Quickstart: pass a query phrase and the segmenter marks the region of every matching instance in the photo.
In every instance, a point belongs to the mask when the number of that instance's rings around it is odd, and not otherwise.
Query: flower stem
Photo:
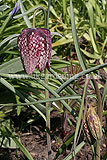
[[[42,7],[37,7],[35,10],[34,14],[33,15],[33,28],[35,28],[35,17],[38,10],[42,10],[44,12],[45,20],[45,27],[46,25],[46,12],[44,8]]]
[[[51,153],[51,144],[50,129],[50,107],[49,102],[46,102],[46,120],[47,118],[46,123],[47,137],[47,142],[48,156],[48,160],[52,160]],[[49,21],[49,16],[50,10],[51,0],[48,0],[48,12],[47,17],[45,23],[47,30],[49,27],[48,28]],[[46,67],[45,72],[45,81],[47,85],[48,83],[48,70]],[[45,90],[45,98],[48,99],[49,97],[49,92],[46,88]]]
[[[100,92],[98,86],[98,85],[95,79],[93,78],[92,80],[94,85],[97,97],[98,101],[98,110],[97,108],[99,118],[102,125],[102,102]],[[100,151],[101,139],[98,139],[96,142],[96,160],[100,160]]]
[[[50,109],[49,102],[46,102],[46,127],[47,141],[48,156],[48,160],[49,160],[53,159],[51,157],[51,145],[50,130]],[[38,10],[42,10],[44,12],[45,20],[45,27],[48,28],[48,24],[49,14],[49,8],[50,8],[48,5],[48,15],[46,20],[46,12],[44,8],[42,7],[40,7],[36,8],[36,9],[33,15],[33,28],[35,28],[35,18],[37,11]],[[45,83],[48,84],[48,70],[49,69],[45,68]],[[49,92],[46,88],[45,90],[45,98],[48,99],[49,97]]]
[[[49,102],[46,102],[46,129],[47,133],[46,131],[47,137],[47,142],[48,156],[48,160],[52,160],[51,155],[51,144],[50,129],[50,109]],[[44,8],[42,7],[40,7],[36,8],[36,9],[33,15],[33,28],[35,28],[35,18],[37,11],[38,10],[42,10],[44,12],[45,20],[45,26],[48,30],[49,13],[50,8],[51,0],[49,0],[48,3],[48,14],[46,19],[46,13]],[[45,83],[48,84],[48,70],[49,69],[45,68]],[[45,90],[45,98],[48,99],[49,97],[49,92],[46,88]]]
[[[51,144],[50,131],[50,111],[49,102],[46,102],[46,119],[47,117],[46,124],[46,128],[47,134],[46,132],[47,136],[47,142],[48,156],[48,160],[51,160]],[[45,72],[45,81],[47,85],[48,83],[48,70],[46,67]],[[48,99],[49,97],[49,93],[47,89],[45,89],[45,98]]]

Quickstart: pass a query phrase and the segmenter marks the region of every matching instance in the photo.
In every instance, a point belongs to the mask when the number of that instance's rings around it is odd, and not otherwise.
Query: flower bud
[[[101,123],[99,117],[96,112],[94,108],[95,107],[90,107],[87,112],[86,117],[87,122],[90,130],[93,136],[96,140],[99,139],[101,139],[102,135],[102,130]]]

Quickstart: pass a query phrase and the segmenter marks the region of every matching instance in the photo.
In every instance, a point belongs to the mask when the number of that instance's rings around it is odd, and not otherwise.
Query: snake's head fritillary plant
[[[18,47],[19,51],[21,54],[22,61],[26,72],[29,74],[32,74],[36,68],[41,72],[46,68],[50,69],[50,60],[52,47],[51,40],[51,34],[49,30],[44,28],[27,28],[22,31],[18,38]]]

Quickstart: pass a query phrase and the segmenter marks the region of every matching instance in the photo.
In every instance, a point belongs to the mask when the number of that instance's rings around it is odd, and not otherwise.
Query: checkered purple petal
[[[31,74],[35,69],[36,67],[39,71],[43,71],[46,67],[49,68],[50,66],[51,48],[51,40],[50,31],[46,29],[38,28],[35,29],[29,28],[26,29],[25,28],[19,36],[18,39],[18,47],[20,54],[21,52],[22,61],[24,65],[25,69],[28,74]]]

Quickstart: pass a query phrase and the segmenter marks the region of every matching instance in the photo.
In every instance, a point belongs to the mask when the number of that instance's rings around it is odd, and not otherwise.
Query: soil
[[[36,123],[31,125],[29,129],[24,133],[20,133],[20,139],[22,143],[27,149],[35,160],[47,160],[47,148],[46,139],[45,124],[43,120],[43,119],[40,118]],[[63,131],[61,124],[62,124],[62,114],[58,114],[55,110],[51,115],[51,124],[52,128],[50,133],[51,133],[52,151],[52,160],[53,160],[53,158],[56,154],[59,148],[67,138],[68,136],[74,132],[75,126],[74,128],[72,124],[72,128],[70,128],[68,124],[66,127],[66,131]],[[17,153],[15,149],[9,149],[0,147],[0,160],[28,160],[20,150],[21,149],[18,149]],[[76,155],[76,160],[91,160],[92,158],[92,150],[88,142],[84,145],[84,146]],[[63,151],[63,153],[56,159],[58,160],[62,160],[69,154],[71,149],[72,143]],[[101,157],[103,157],[105,155],[106,151],[106,143],[103,136],[101,150]],[[82,136],[82,133],[79,141],[82,141],[85,136],[86,135]],[[73,117],[68,114],[67,116],[71,119],[72,119],[72,122],[75,123],[72,118]],[[70,159],[73,160],[73,158]],[[57,114],[57,118],[56,116]],[[100,159],[102,160],[102,158]]]

